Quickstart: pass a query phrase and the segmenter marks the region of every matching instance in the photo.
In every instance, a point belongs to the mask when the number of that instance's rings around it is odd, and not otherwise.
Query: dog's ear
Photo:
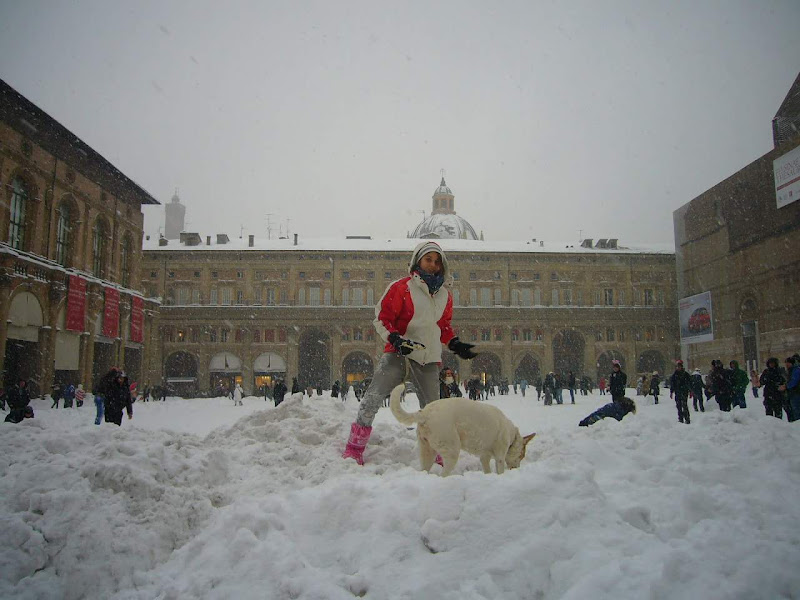
[[[529,442],[535,437],[536,433],[535,432],[523,437],[523,446],[527,445],[528,441]]]

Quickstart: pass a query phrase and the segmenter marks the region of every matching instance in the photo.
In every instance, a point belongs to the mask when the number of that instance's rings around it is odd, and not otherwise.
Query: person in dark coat
[[[711,395],[715,396],[721,411],[730,412],[732,407],[733,393],[732,377],[730,371],[726,370],[720,360],[714,360],[712,363],[712,370],[709,376],[710,380],[710,386]]]
[[[784,402],[782,387],[785,386],[786,381],[779,367],[779,363],[777,358],[772,357],[767,360],[767,367],[762,373],[760,377],[760,383],[764,391],[763,395],[764,397],[763,402],[767,416],[773,416],[779,419],[782,419],[783,406]]]
[[[30,404],[30,396],[26,380],[20,379],[18,383],[9,389],[6,394],[6,400],[10,411],[17,409],[23,409]]]
[[[696,413],[698,410],[698,403],[699,405],[699,411],[704,413],[704,389],[705,387],[702,375],[700,369],[695,369],[691,377],[691,393],[693,400],[693,408]]]
[[[292,394],[299,393],[301,390],[298,382],[296,377],[293,377],[293,380],[291,392]]]
[[[338,398],[340,390],[340,381],[336,380],[333,385],[331,389],[331,397],[334,398]]]
[[[792,416],[792,421],[800,420],[800,361],[798,356],[794,355],[786,359],[785,363],[787,371],[787,381],[782,391],[785,391],[788,410]]]
[[[575,404],[575,398],[576,378],[572,371],[568,371],[567,380],[567,386],[569,390],[572,404]]]
[[[679,422],[689,424],[690,422],[690,415],[688,407],[688,396],[691,390],[692,384],[691,376],[685,371],[683,361],[679,359],[676,362],[676,368],[669,380],[670,392],[670,397],[675,399]]]
[[[62,397],[62,386],[57,383],[53,385],[51,396],[53,402],[50,409],[59,407],[59,402]]]
[[[579,422],[579,426],[586,427],[604,418],[610,417],[620,421],[629,413],[636,413],[636,406],[633,400],[623,396],[603,406],[589,415]]]
[[[26,418],[34,418],[34,412],[32,406],[26,406],[23,408],[11,409],[9,413],[5,418],[5,422],[16,423],[20,422]]]
[[[63,390],[63,408],[72,408],[75,398],[75,386],[72,384],[67,384]]]
[[[458,397],[462,397],[461,391],[455,380],[452,370],[448,368],[440,370],[439,387],[440,385],[440,398]]]
[[[544,405],[550,406],[553,402],[553,398],[555,393],[555,386],[556,386],[554,373],[550,372],[544,378],[542,387],[544,395]]]
[[[117,371],[114,378],[109,383],[107,389],[107,394],[104,405],[105,421],[121,426],[123,415],[123,408],[127,413],[129,419],[132,419],[133,414],[131,398],[130,384],[128,379],[123,371]]]
[[[282,402],[287,391],[287,387],[283,381],[284,380],[278,380],[275,385],[273,391],[274,402],[276,407]]]
[[[653,395],[655,404],[658,404],[660,389],[660,379],[659,375],[656,370],[652,375],[650,383],[649,393]]]
[[[627,379],[627,375],[621,371],[621,363],[616,359],[612,361],[612,372],[609,378],[609,390],[611,394],[613,403],[625,397]]]

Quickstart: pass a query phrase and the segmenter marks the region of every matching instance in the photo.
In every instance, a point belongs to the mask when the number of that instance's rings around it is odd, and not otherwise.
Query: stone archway
[[[360,351],[353,351],[346,356],[342,363],[342,371],[340,383],[343,390],[348,390],[350,386],[362,381],[373,376],[374,370],[373,360],[365,353]]]
[[[211,390],[215,393],[231,393],[237,383],[242,384],[242,364],[241,359],[229,352],[220,352],[211,358],[209,363],[210,385]]]
[[[496,354],[489,352],[481,352],[476,358],[472,359],[471,364],[472,376],[480,378],[484,383],[489,380],[495,385],[499,384],[502,374],[502,363],[500,359]]]
[[[11,299],[7,324],[7,338],[4,362],[4,384],[6,388],[22,379],[28,380],[31,396],[49,392],[49,388],[42,389],[45,383],[38,380],[41,375],[39,371],[40,354],[39,331],[44,325],[43,312],[39,300],[33,293],[26,291],[21,291]]]
[[[637,361],[637,373],[644,373],[649,374],[655,371],[664,377],[665,373],[665,360],[661,352],[657,350],[648,350],[641,353]]]
[[[553,351],[554,373],[565,375],[570,371],[577,376],[584,374],[584,361],[585,339],[579,332],[573,329],[559,331],[554,337],[552,344]]]
[[[618,360],[620,363],[620,368],[624,373],[626,370],[626,362],[624,356],[620,352],[613,350],[608,350],[599,355],[597,359],[597,371],[596,375],[598,382],[601,377],[609,378],[612,371],[612,360]]]
[[[299,346],[299,365],[298,382],[301,388],[320,386],[324,389],[330,389],[331,385],[330,352],[330,338],[328,334],[316,329],[303,331],[300,337]]]
[[[541,374],[541,369],[539,361],[535,357],[528,353],[525,353],[521,359],[514,372],[514,380],[517,381],[525,380],[532,385]]]

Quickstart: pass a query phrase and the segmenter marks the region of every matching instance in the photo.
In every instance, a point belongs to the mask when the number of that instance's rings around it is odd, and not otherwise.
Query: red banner
[[[137,296],[133,296],[132,299],[130,325],[130,341],[140,343],[143,341],[143,299]]]
[[[69,280],[66,321],[66,329],[72,331],[83,332],[85,324],[86,298],[86,290],[87,284],[86,280],[76,275],[69,275]]]
[[[119,334],[119,305],[120,295],[119,290],[105,286],[105,302],[102,335],[111,338],[116,338]]]

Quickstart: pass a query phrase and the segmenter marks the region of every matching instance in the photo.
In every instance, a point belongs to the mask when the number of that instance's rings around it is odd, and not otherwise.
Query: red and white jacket
[[[387,342],[383,352],[395,352],[394,347],[388,341],[388,337],[391,333],[396,332],[407,339],[424,344],[425,348],[413,350],[407,357],[422,365],[433,363],[440,363],[442,359],[442,344],[447,344],[455,335],[451,326],[453,301],[449,290],[443,286],[435,294],[431,295],[426,283],[416,273],[395,281],[389,285],[375,308],[376,317],[373,323],[378,334]]]

